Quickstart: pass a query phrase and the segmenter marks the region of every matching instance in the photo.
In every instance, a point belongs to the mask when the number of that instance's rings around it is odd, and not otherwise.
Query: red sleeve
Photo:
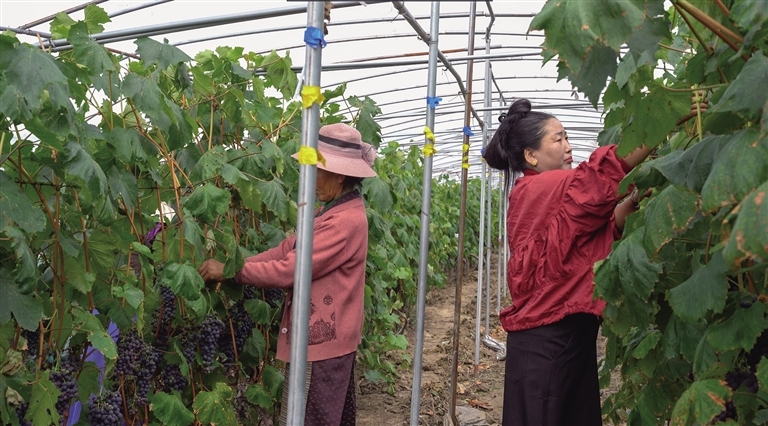
[[[620,158],[615,153],[615,145],[601,147],[594,151],[587,162],[581,163],[574,171],[573,177],[569,183],[565,193],[564,205],[566,214],[573,222],[581,233],[592,232],[606,223],[612,216],[619,199],[618,194],[618,186],[620,182],[631,168]]]
[[[238,283],[260,287],[292,288],[294,282],[295,264],[296,260],[295,237],[290,237],[273,249],[247,259],[242,269],[235,278]],[[343,254],[346,248],[346,235],[334,221],[327,220],[320,222],[316,222],[313,239],[312,272],[313,279],[323,276],[336,269],[348,260]]]

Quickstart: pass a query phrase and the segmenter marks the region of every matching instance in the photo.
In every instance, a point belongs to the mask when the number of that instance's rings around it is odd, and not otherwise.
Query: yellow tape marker
[[[434,154],[438,152],[435,148],[433,143],[429,143],[424,146],[422,150],[425,156],[428,157],[432,156]]]
[[[307,146],[301,146],[299,151],[297,157],[299,163],[305,165],[316,165],[318,161],[318,156],[319,152],[315,149]]]
[[[321,92],[321,88],[318,86],[307,86],[302,86],[301,94],[302,100],[302,104],[304,109],[310,108],[313,104],[317,103],[318,104],[322,103],[325,99]]]
[[[427,139],[433,142],[435,141],[435,137],[431,129],[427,126],[425,126],[423,132],[426,138]]]

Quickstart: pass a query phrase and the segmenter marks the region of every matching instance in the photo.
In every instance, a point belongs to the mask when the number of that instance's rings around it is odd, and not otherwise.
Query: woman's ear
[[[524,157],[526,161],[526,163],[533,165],[537,165],[537,161],[535,156],[535,152],[530,148],[526,148],[524,151]]]

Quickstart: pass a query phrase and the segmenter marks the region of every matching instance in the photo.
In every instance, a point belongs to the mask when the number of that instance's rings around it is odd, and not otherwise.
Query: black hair
[[[359,177],[349,176],[345,176],[345,177],[342,183],[343,191],[348,191],[361,186],[363,178]]]
[[[512,103],[507,113],[499,116],[500,124],[492,139],[485,149],[483,156],[489,166],[495,169],[506,171],[505,182],[508,189],[511,176],[514,172],[521,172],[527,167],[524,155],[525,150],[529,148],[535,150],[540,148],[542,139],[545,134],[545,128],[546,122],[555,117],[546,113],[531,110],[531,104],[528,99],[520,98]]]

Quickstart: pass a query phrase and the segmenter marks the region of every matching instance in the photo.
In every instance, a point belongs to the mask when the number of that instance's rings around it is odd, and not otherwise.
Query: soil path
[[[457,383],[457,406],[469,406],[484,412],[488,426],[500,424],[503,400],[504,361],[496,361],[496,352],[481,343],[479,363],[475,372],[475,347],[477,280],[477,266],[464,273],[462,289],[462,306]],[[428,292],[426,300],[422,382],[421,387],[420,424],[427,426],[442,426],[450,404],[450,392],[452,361],[455,293],[454,278],[443,289],[433,288]],[[358,426],[398,426],[410,424],[412,374],[412,365],[406,363],[406,367],[400,368],[393,395],[388,393],[386,383],[375,384],[363,379],[363,371],[358,371]],[[507,337],[499,323],[496,297],[497,289],[497,262],[494,254],[491,261],[490,286],[491,299],[489,323],[490,335],[503,345]],[[409,345],[407,354],[412,357],[415,334],[415,318],[411,318],[405,332]],[[396,365],[405,364],[401,355],[387,354],[386,358]],[[600,335],[598,339],[598,358],[604,357],[604,338]],[[481,337],[485,335],[485,312],[481,316]],[[508,305],[509,297],[502,297],[501,307]],[[614,383],[610,388],[601,392],[604,398],[614,387]]]

